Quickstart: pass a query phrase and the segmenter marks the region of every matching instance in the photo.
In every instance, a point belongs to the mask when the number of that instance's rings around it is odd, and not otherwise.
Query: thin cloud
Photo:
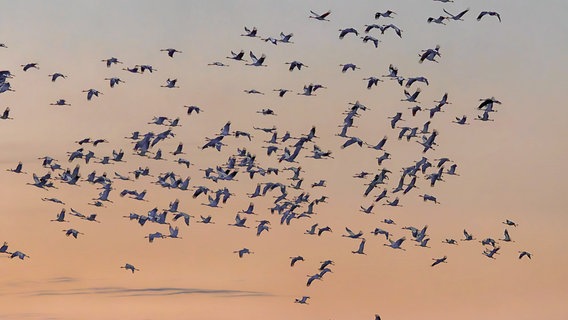
[[[54,320],[61,319],[54,316],[48,314],[36,313],[25,313],[5,314],[1,314],[0,312],[0,319],[5,320],[19,319],[34,320]]]
[[[48,282],[53,283],[67,283],[79,281],[78,280],[77,278],[67,277],[55,277],[50,279],[49,278]]]
[[[62,290],[41,290],[33,292],[29,295],[34,296],[54,296],[77,295],[97,295],[130,296],[160,296],[183,295],[201,294],[208,295],[215,295],[223,297],[261,296],[268,296],[269,294],[262,292],[235,290],[218,290],[194,288],[175,288],[167,287],[145,288],[104,287],[93,287],[89,288],[74,289]]]

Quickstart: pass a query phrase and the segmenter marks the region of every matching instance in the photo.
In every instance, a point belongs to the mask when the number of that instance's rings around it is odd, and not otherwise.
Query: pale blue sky
[[[564,94],[568,46],[567,1],[459,1],[448,3],[413,1],[55,1],[22,1],[5,3],[0,14],[0,44],[0,70],[11,70],[15,77],[9,80],[16,92],[0,93],[0,111],[10,106],[12,120],[0,120],[0,240],[32,256],[25,262],[0,256],[4,279],[0,281],[0,319],[100,319],[139,318],[262,319],[372,319],[377,312],[385,319],[420,317],[427,319],[472,319],[498,317],[505,319],[565,319],[567,255],[561,239],[567,220],[563,201],[568,128]],[[270,136],[252,128],[274,126],[280,136],[287,131],[298,137],[316,125],[319,147],[333,152],[334,159],[318,160],[305,158],[312,150],[311,142],[300,156],[305,190],[313,199],[326,194],[329,202],[316,206],[317,215],[285,225],[267,209],[274,204],[270,197],[248,199],[256,184],[277,181],[290,185],[290,172],[250,179],[242,167],[235,182],[214,183],[204,179],[202,169],[222,164],[240,147],[252,151],[261,167],[287,167],[263,148]],[[401,197],[402,208],[391,208],[378,203],[370,216],[359,212],[360,206],[369,206],[373,200],[362,196],[367,180],[351,178],[357,171],[379,172],[376,159],[382,152],[354,146],[339,149],[346,139],[336,136],[350,102],[358,100],[367,106],[348,133],[374,145],[387,134],[387,149],[393,156],[383,166],[393,171],[386,187],[391,192],[398,182],[400,169],[425,156],[431,160],[446,156],[457,162],[459,176],[448,176],[432,189],[420,174],[416,189]],[[80,164],[83,178],[95,169],[98,174],[126,173],[147,164],[155,175],[169,170],[192,178],[191,186],[228,187],[236,195],[220,210],[200,205],[206,198],[191,199],[191,191],[169,190],[154,185],[155,178],[113,182],[112,203],[101,209],[86,205],[101,191],[84,181],[77,187],[55,182],[59,189],[46,191],[30,186],[32,173],[45,174],[37,157],[52,155],[65,168]],[[426,76],[431,84],[414,84],[408,91],[421,87],[420,106],[430,109],[447,91],[450,102],[431,122],[440,133],[436,150],[423,154],[417,142],[398,141],[386,118],[403,111],[404,126],[421,126],[428,118],[425,111],[412,118],[400,86],[388,79],[368,91],[363,77],[387,75],[389,64],[395,64],[403,77]],[[167,232],[167,227],[152,224],[142,227],[121,217],[131,212],[144,213],[156,206],[161,209],[178,197],[182,210],[196,216],[213,214],[216,225],[177,223],[182,239],[159,239],[151,245],[144,236],[156,231]],[[148,124],[154,116],[180,117],[181,127],[173,128],[176,136],[159,144],[167,161],[157,161],[133,155],[131,141],[123,139],[134,131],[159,133],[167,128]],[[508,227],[515,242],[502,244],[501,254],[494,261],[483,256],[481,243],[460,243],[456,247],[441,243],[446,238],[461,239],[464,227],[480,240],[485,237],[502,238],[505,218],[519,222],[518,228]],[[111,143],[84,147],[102,157],[123,148],[126,162],[109,165],[67,161],[67,153],[80,147],[74,142],[86,137],[106,139]],[[378,49],[350,34],[340,41],[338,29],[353,27],[362,32],[364,24],[393,23],[403,29],[402,40],[390,30],[369,32],[381,40]],[[229,120],[233,129],[253,133],[253,141],[227,136],[222,152],[199,148]],[[69,217],[70,223],[63,225],[49,221],[63,208],[98,214],[100,225]],[[266,67],[253,67],[224,58],[240,49],[266,55]],[[261,37],[293,33],[292,44],[273,44],[241,36],[244,26],[256,26]],[[493,96],[502,101],[490,122],[475,121],[479,99]],[[386,247],[384,238],[368,233],[376,227],[386,228],[397,237],[407,236],[404,253]],[[332,273],[308,288],[304,283],[325,258],[337,261]],[[428,227],[431,249],[415,247],[405,226]],[[426,18],[439,16],[444,8],[453,14],[470,7],[462,22],[449,21],[446,26],[426,23]],[[249,217],[250,230],[227,226],[253,200],[259,215]],[[345,227],[365,232],[367,256],[352,255],[360,242],[342,237]],[[420,50],[440,45],[439,63],[417,61]],[[187,168],[174,162],[173,149],[182,141],[186,155],[195,165]],[[122,189],[148,190],[147,203],[119,197]],[[303,234],[314,223],[331,226],[334,231],[319,238]],[[309,82],[326,85],[314,98],[296,95]],[[150,63],[158,71],[140,76],[120,69]],[[272,221],[272,230],[257,238],[254,230],[259,218]],[[331,10],[330,22],[308,19],[310,9],[320,13]],[[289,73],[285,61],[300,60],[309,67]],[[479,22],[474,19],[483,10],[499,11],[502,21],[486,16]],[[87,103],[83,89],[98,88],[104,94]],[[61,230],[74,227],[86,234],[69,240]],[[116,75],[127,82],[111,89],[104,79]],[[124,64],[106,68],[101,59],[117,56]],[[188,116],[183,105],[200,105],[204,113]],[[240,260],[233,251],[249,246],[255,253]],[[373,19],[376,11],[396,10],[394,18]],[[288,257],[303,254],[306,261],[291,269]],[[434,194],[442,204],[424,203],[418,194]],[[120,268],[127,260],[142,270],[134,275]],[[160,88],[168,78],[178,78],[179,89]],[[67,203],[63,206],[40,201],[42,197],[59,197]],[[27,176],[7,172],[22,160]],[[41,69],[24,72],[19,65],[37,61]],[[362,69],[342,73],[339,64],[354,63]],[[517,260],[519,249],[533,252],[533,260]],[[465,114],[470,125],[460,127],[450,121]],[[431,268],[432,259],[448,255],[448,263]],[[58,71],[68,76],[51,84],[48,75]],[[280,87],[294,90],[281,99],[272,91]],[[183,51],[171,58],[159,50],[170,47]],[[263,116],[255,112],[264,108],[273,108],[278,116]],[[296,305],[293,299],[311,295],[310,305]],[[68,100],[70,107],[49,106],[60,97]],[[327,188],[309,188],[320,179],[327,179]],[[394,227],[379,222],[386,217],[398,221]],[[216,60],[228,64],[227,68],[206,65]],[[266,95],[246,95],[247,89],[257,89]]]

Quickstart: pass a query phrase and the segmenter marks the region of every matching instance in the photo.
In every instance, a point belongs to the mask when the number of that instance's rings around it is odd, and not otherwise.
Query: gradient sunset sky
[[[0,120],[0,243],[8,242],[8,252],[22,251],[31,257],[22,260],[0,253],[0,319],[373,319],[376,313],[383,319],[568,319],[568,251],[563,241],[568,219],[565,206],[568,153],[568,110],[564,93],[568,71],[568,1],[557,0],[540,2],[456,0],[448,4],[430,0],[378,1],[108,1],[35,1],[5,1],[0,12],[0,66],[15,76],[7,80],[15,91],[0,93],[0,112],[9,107],[11,120]],[[315,206],[313,215],[280,225],[280,216],[269,212],[279,191],[251,199],[257,183],[280,182],[288,186],[289,201],[305,191],[312,201],[326,195],[330,199]],[[433,188],[420,172],[415,191],[392,194],[404,169],[424,157],[430,160],[446,157],[457,165],[457,176],[446,175]],[[168,235],[168,226],[149,222],[142,226],[123,217],[131,213],[144,214],[156,207],[161,211],[178,198],[179,210],[195,216],[190,223],[167,221],[180,228],[180,239],[156,239],[152,244],[144,237],[157,230]],[[256,156],[256,166],[280,168],[280,174],[250,177],[242,166],[235,181],[205,180],[203,169],[226,165],[227,159],[243,147]],[[149,150],[162,149],[164,161],[136,155],[129,137],[134,131],[159,133],[169,128],[148,123],[157,115],[180,120],[180,126],[171,128],[174,135]],[[272,156],[265,154],[271,134],[256,129],[276,126],[279,139],[286,131],[299,138],[315,126],[317,138],[307,143],[295,163],[278,162],[288,141]],[[386,135],[390,159],[379,166],[376,159],[384,152],[354,145],[341,149],[347,139],[338,136],[347,110],[357,101],[369,108],[358,115],[348,133],[373,146]],[[82,179],[74,186],[56,179],[62,171],[52,172],[55,189],[44,190],[33,186],[32,172],[40,176],[49,172],[38,157],[53,156],[64,169],[80,165]],[[399,112],[403,114],[398,126],[421,127],[428,119],[439,133],[435,149],[423,153],[418,138],[397,140],[400,129],[390,129],[390,118]],[[68,159],[68,153],[80,148],[76,140],[104,138],[108,143],[82,145],[102,158],[123,149],[125,162],[106,164]],[[192,198],[194,187],[203,185],[215,190],[226,187],[234,194],[221,208],[204,207],[205,197]],[[83,179],[93,171],[113,178],[110,202],[101,207],[89,206],[102,190]],[[200,148],[230,120],[232,131],[247,131],[253,138],[226,136],[221,151]],[[189,191],[166,189],[155,183],[159,174],[171,171],[191,179]],[[368,32],[380,40],[377,48],[361,40],[365,24],[394,24],[403,30],[401,39],[392,30]],[[254,67],[225,57],[240,50],[266,56],[265,67]],[[499,241],[500,252],[494,260],[483,255],[482,238],[501,239],[506,228],[514,242]],[[407,88],[384,76],[392,63],[404,78],[423,76],[429,80]],[[486,122],[478,120],[480,99],[494,97],[502,102]],[[428,224],[429,249],[417,247],[405,225],[421,228]],[[51,222],[63,208],[97,216],[98,224],[67,215],[68,223]],[[387,248],[384,236],[370,234],[377,227],[390,231],[394,240],[405,235],[404,251]],[[359,208],[369,206],[384,187],[389,191],[389,201],[399,196],[402,207],[389,207],[383,198],[368,215]],[[364,198],[365,184],[384,167],[390,170],[389,179]],[[257,215],[248,216],[247,229],[227,225],[253,201]],[[410,107],[433,108],[446,92],[450,103],[430,120],[427,109],[411,116]],[[468,10],[462,21],[445,21],[446,25],[427,23],[427,18]],[[336,262],[322,280],[306,286],[307,279],[328,259]],[[366,255],[353,255],[361,241],[345,238],[345,227],[364,233]],[[303,190],[293,190],[289,166],[302,166]],[[439,62],[419,62],[419,52],[440,45]],[[147,190],[146,202],[118,196],[123,189]],[[152,65],[157,71],[137,75],[121,69],[142,64]],[[313,144],[332,152],[333,159],[311,159]],[[272,44],[261,39],[279,36],[293,32],[292,43]],[[413,92],[420,87],[419,103],[402,102],[404,89]],[[314,224],[334,230],[319,237],[304,233]],[[312,96],[297,95],[309,83],[325,85]],[[332,10],[327,22],[309,19],[310,10],[320,13]],[[257,220],[270,220],[270,230],[256,237]],[[148,165],[152,177],[133,178],[132,171]],[[309,67],[290,72],[285,62],[301,61]],[[368,90],[364,79],[372,75],[384,81]],[[260,38],[243,37],[245,27],[257,27]],[[85,89],[97,89],[103,94],[87,102]],[[481,11],[499,11],[502,22],[492,15],[476,20]],[[70,227],[85,233],[74,239],[61,231]],[[188,115],[184,106],[198,105],[204,112]],[[424,202],[418,195],[434,194],[440,203]],[[355,63],[359,69],[342,73],[340,64]],[[200,215],[211,215],[215,224],[196,223]],[[339,39],[339,30],[351,27],[359,31]],[[124,62],[107,68],[102,60],[112,57]],[[106,78],[118,77],[126,82],[110,88]],[[392,18],[375,18],[375,12],[396,11]],[[120,267],[129,262],[141,270],[133,274]],[[464,228],[473,234],[476,241],[462,242]],[[447,262],[431,268],[432,259],[447,256]],[[255,253],[239,258],[235,252],[245,247]],[[9,172],[21,161],[26,175]],[[52,82],[49,76],[56,71],[68,77]],[[40,67],[24,72],[21,65],[34,62]],[[130,181],[114,180],[114,172],[132,177]],[[184,155],[171,154],[181,141],[184,145]],[[177,79],[177,88],[164,88],[167,79]],[[520,250],[533,253],[532,259],[518,259]],[[189,168],[176,162],[180,156],[193,162]],[[290,257],[299,255],[305,258],[290,268]],[[352,178],[362,170],[373,174],[365,179]],[[64,205],[41,200],[50,196],[63,200]],[[466,114],[468,126],[451,122]],[[303,296],[310,296],[307,306],[293,302]],[[172,58],[159,49],[180,49]],[[280,99],[274,89],[293,90]],[[72,106],[49,105],[62,98]],[[506,218],[517,222],[517,227],[503,225]],[[270,107],[276,116],[257,113]],[[327,187],[310,187],[323,178]],[[443,244],[445,239],[457,239],[458,245]],[[243,92],[254,88],[264,95]],[[295,213],[307,211],[306,202]],[[207,65],[217,61],[229,67]],[[380,222],[389,217],[395,225]]]

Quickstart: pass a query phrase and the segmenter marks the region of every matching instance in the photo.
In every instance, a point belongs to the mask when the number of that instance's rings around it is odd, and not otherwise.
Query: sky
[[[564,98],[568,25],[562,15],[568,10],[566,1],[525,2],[511,1],[331,1],[59,1],[6,2],[0,14],[1,70],[8,70],[15,76],[7,80],[15,91],[0,93],[0,112],[9,106],[11,119],[0,119],[0,243],[8,242],[8,252],[21,251],[30,256],[22,261],[0,252],[0,319],[153,319],[171,317],[182,319],[373,319],[376,313],[383,319],[480,319],[566,319],[568,253],[561,239],[568,219],[564,205],[568,136]],[[290,202],[303,192],[311,196],[293,212],[306,212],[309,202],[326,195],[327,201],[314,205],[314,214],[281,225],[279,214],[271,212],[278,190],[250,199],[256,185],[270,182],[286,184]],[[423,173],[417,173],[416,188],[405,194],[393,192],[404,169],[424,157],[436,167],[436,159],[449,157],[444,173],[455,163],[457,176],[447,174],[431,188]],[[205,179],[204,169],[226,166],[228,158],[244,148],[254,156],[256,168],[279,168],[279,173],[250,178],[245,167],[236,167],[235,181]],[[179,199],[179,211],[193,215],[188,226],[169,212],[167,222],[179,228],[179,239],[163,238],[150,243],[145,236],[158,231],[168,235],[168,225],[148,222],[143,226],[123,216],[165,210],[174,199]],[[266,155],[271,135],[255,128],[275,128],[279,139],[288,131],[297,139],[316,127],[316,138],[306,142],[295,163],[278,160],[296,139],[277,144],[276,154]],[[33,177],[51,172],[37,158],[51,156],[65,169],[80,166],[80,181],[71,186],[58,179],[63,170],[52,171],[53,188],[43,189],[33,186]],[[421,137],[397,139],[401,127],[421,127],[428,119],[439,134],[433,150],[422,152]],[[169,129],[175,134],[151,148],[148,157],[135,153],[133,131],[159,133]],[[191,197],[197,185],[216,190],[227,187],[233,195],[219,208],[205,207],[206,196]],[[84,181],[92,171],[112,178],[111,201],[100,207],[91,206],[102,185]],[[123,149],[125,161],[100,164],[98,159],[68,161],[69,153],[83,147],[101,158]],[[368,109],[359,110],[347,134],[367,144],[341,147],[349,138],[338,136],[347,112],[357,100]],[[230,130],[250,133],[252,138],[225,136],[221,151],[202,147],[230,121]],[[166,171],[191,180],[188,191],[157,186],[157,177]],[[264,66],[250,66],[226,57],[241,50],[265,57]],[[386,77],[391,63],[405,79],[423,76],[429,83],[416,82],[407,88]],[[417,246],[406,226],[427,227],[430,249]],[[488,121],[478,121],[480,99],[499,99]],[[431,120],[426,109],[412,116],[409,107],[433,108],[446,92],[450,101]],[[97,223],[66,214],[66,222],[51,222],[62,209],[97,215]],[[444,25],[426,22],[428,18],[469,9],[461,21],[446,21]],[[394,239],[406,237],[401,250],[389,248],[385,236],[370,233],[377,227],[389,231]],[[382,168],[390,170],[386,181],[364,197],[366,186]],[[256,215],[247,215],[246,229],[233,226],[237,212],[245,209],[253,201]],[[306,287],[308,277],[317,273],[323,260],[334,260],[330,273]],[[391,30],[364,32],[365,24],[394,24],[403,30],[400,38]],[[498,240],[500,249],[494,260],[483,255],[485,237]],[[391,158],[378,165],[377,158],[385,152],[368,148],[387,136],[385,148]],[[347,238],[346,226],[366,239],[364,255],[354,254],[361,240]],[[419,63],[419,53],[440,46],[438,60]],[[289,167],[301,167],[302,189],[293,189]],[[148,190],[143,202],[118,195],[124,190]],[[260,40],[281,34],[293,33],[292,42],[275,44]],[[152,65],[157,71],[135,74],[121,69],[141,64]],[[321,236],[304,234],[314,223],[334,230]],[[179,120],[179,127],[149,124],[158,116]],[[313,96],[300,95],[307,84],[324,84]],[[331,153],[331,158],[313,159],[314,144]],[[403,101],[405,88],[411,93],[421,88],[417,103]],[[270,220],[269,231],[256,235],[257,220]],[[319,14],[331,10],[328,22],[309,18],[311,9]],[[135,179],[131,171],[148,166],[152,175]],[[499,11],[502,22],[491,16],[476,20],[480,11]],[[287,62],[297,60],[308,67],[289,72]],[[259,37],[244,37],[244,27],[257,27]],[[379,39],[378,48],[359,39],[367,34]],[[338,30],[353,27],[359,32],[340,39]],[[364,79],[373,76],[383,80],[369,90]],[[392,130],[389,119],[401,111],[403,119]],[[85,90],[98,89],[102,94],[87,102]],[[108,140],[97,145],[76,143],[85,138]],[[124,62],[107,68],[103,60],[112,57]],[[395,11],[392,18],[375,18],[375,12]],[[188,115],[185,106],[199,106],[204,112]],[[341,72],[340,64],[354,63],[359,69]],[[76,239],[64,235],[70,227],[82,232]],[[125,82],[110,89],[109,77],[118,77]],[[214,224],[197,223],[199,216],[212,216]],[[475,241],[462,241],[464,228],[475,236]],[[435,195],[439,204],[423,201],[423,194]],[[399,197],[401,208],[382,205]],[[363,180],[352,177],[363,170],[372,173]],[[244,248],[254,252],[241,258],[234,252]],[[52,82],[49,76],[56,71],[67,76]],[[176,88],[164,88],[167,79],[177,79]],[[519,251],[531,252],[533,259],[519,259]],[[300,255],[305,259],[290,267],[290,258]],[[390,198],[373,201],[384,188]],[[122,268],[128,262],[140,270],[133,273]],[[114,172],[131,177],[128,181],[114,179]],[[292,90],[280,98],[274,90],[282,88]],[[451,122],[466,114],[466,126]],[[432,267],[433,260],[445,256],[447,262]],[[171,154],[181,142],[185,155]],[[170,58],[162,48],[181,50]],[[39,69],[22,70],[27,63],[37,63]],[[49,105],[62,98],[72,106]],[[41,200],[51,197],[61,199],[65,205]],[[164,160],[150,159],[161,148]],[[178,158],[190,159],[190,167],[177,163]],[[24,174],[11,172],[22,161]],[[501,241],[507,228],[513,242]],[[519,224],[515,227],[502,224],[507,218]],[[293,302],[309,295],[308,305]],[[326,187],[310,187],[324,178]],[[375,204],[370,215],[360,209]],[[445,239],[457,239],[457,245],[445,244]],[[257,113],[270,108],[276,115]],[[247,94],[252,88],[265,94]],[[381,222],[389,217],[395,225]],[[211,66],[216,61],[229,66]]]

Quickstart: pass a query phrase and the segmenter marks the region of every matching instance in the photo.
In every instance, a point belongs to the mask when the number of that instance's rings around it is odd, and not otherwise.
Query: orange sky
[[[15,92],[0,93],[0,112],[9,107],[11,120],[0,120],[0,242],[8,242],[10,252],[20,250],[31,257],[22,261],[0,253],[0,319],[228,319],[372,319],[376,313],[383,319],[480,319],[566,319],[568,253],[561,240],[567,220],[562,200],[568,140],[563,94],[565,81],[568,26],[561,16],[568,8],[563,1],[549,1],[543,14],[533,14],[543,6],[506,1],[458,1],[446,4],[434,1],[339,2],[296,1],[235,1],[199,2],[101,1],[86,3],[63,1],[7,2],[0,13],[2,70],[9,70],[16,76],[8,80]],[[32,172],[40,176],[48,172],[37,158],[50,155],[65,169],[80,165],[82,179],[91,173],[125,174],[148,165],[153,176],[131,181],[112,180],[111,202],[102,209],[88,205],[101,191],[83,179],[75,187],[54,179],[55,189],[43,190],[32,186]],[[256,155],[256,164],[262,168],[302,166],[303,190],[293,190],[290,171],[251,178],[242,166],[234,182],[205,180],[202,169],[223,165],[241,147]],[[269,213],[278,191],[251,200],[246,194],[268,181],[288,184],[289,199],[308,191],[311,201],[325,195],[330,199],[313,207],[316,214],[281,225],[279,215]],[[419,106],[430,109],[447,91],[450,103],[434,116],[431,127],[439,132],[435,149],[423,154],[418,138],[397,140],[399,129],[391,130],[389,117],[402,111],[400,126],[419,127],[429,119],[427,110],[412,116],[402,90],[413,91],[420,87]],[[166,209],[174,199],[180,199],[180,210],[195,216],[213,215],[214,224],[171,222],[180,228],[180,239],[157,239],[151,244],[144,237],[156,230],[168,234],[168,226],[148,222],[143,227],[122,217],[132,212],[144,215],[153,208]],[[415,191],[393,194],[403,169],[424,156],[431,161],[446,156],[456,163],[458,176],[445,175],[433,188],[420,172]],[[169,127],[149,124],[154,116],[179,117],[181,126],[172,129],[175,135],[150,150],[162,149],[164,161],[134,155],[132,140],[124,139],[134,131],[160,133]],[[306,143],[295,164],[277,162],[285,145],[270,158],[265,152],[271,135],[252,128],[277,128],[279,138],[288,130],[295,138],[306,134],[315,125],[318,138]],[[378,166],[376,158],[384,152],[354,145],[340,149],[346,139],[337,136],[349,105],[358,100],[370,109],[360,112],[348,134],[372,145],[388,135],[386,147],[392,158]],[[75,142],[87,137],[109,140],[97,146],[84,145],[98,157],[109,156],[113,150],[125,150],[124,162],[106,165],[80,160],[67,162],[68,153],[81,147]],[[368,32],[380,40],[378,49],[351,34],[340,40],[338,30],[353,26],[364,37],[364,24],[395,24],[404,30],[400,39],[392,30]],[[204,207],[205,197],[192,198],[193,188],[202,184],[214,190],[227,186],[234,195],[220,208]],[[365,180],[351,177],[362,170],[377,173],[383,167],[392,171],[387,182],[364,198]],[[191,179],[191,191],[160,188],[154,183],[158,174],[169,171]],[[226,136],[222,150],[201,149],[207,138],[215,137],[228,120],[232,130],[248,131],[254,138]],[[514,242],[500,242],[500,253],[495,260],[482,256],[481,238],[501,239],[506,227]],[[240,49],[266,55],[265,67],[252,67],[225,57]],[[292,43],[274,44],[243,36],[243,26],[256,27],[261,38],[293,32]],[[402,207],[391,207],[376,203],[372,214],[361,213],[360,206],[367,207],[384,187],[393,199],[400,196]],[[477,121],[479,100],[493,96],[502,102],[488,122]],[[430,81],[405,88],[385,77],[392,63],[404,78],[424,76]],[[67,215],[68,223],[50,222],[62,208],[97,214],[98,224]],[[421,228],[427,224],[430,249],[417,247],[405,225]],[[384,236],[369,233],[377,227],[390,231],[395,239],[405,236],[404,251],[387,248]],[[448,21],[445,26],[425,22],[429,18],[470,8],[463,21]],[[317,273],[321,260],[333,259],[332,273],[306,287],[308,276]],[[257,215],[248,216],[247,229],[227,225],[253,201]],[[365,233],[365,255],[353,255],[361,241],[343,237],[345,228]],[[419,51],[440,45],[439,63],[418,61]],[[123,189],[147,190],[146,202],[118,196]],[[158,71],[135,75],[120,69],[148,63]],[[315,222],[334,230],[319,237],[304,234]],[[309,159],[314,144],[333,153],[331,159]],[[310,97],[297,95],[310,82],[326,85]],[[270,220],[270,230],[256,237],[256,220]],[[328,22],[308,18],[310,9],[320,13],[331,10]],[[309,67],[289,72],[285,62],[300,60]],[[488,16],[477,22],[480,11],[499,11],[503,22]],[[104,93],[88,102],[82,90],[95,88]],[[371,75],[385,80],[369,90],[364,79]],[[125,63],[107,68],[101,60],[113,56]],[[203,113],[187,115],[184,105],[200,105]],[[476,242],[461,242],[463,228],[474,234]],[[355,63],[360,69],[342,74],[340,64]],[[374,19],[374,13],[392,9],[395,17]],[[106,78],[115,76],[126,81],[111,89]],[[440,204],[425,202],[418,195],[435,194]],[[171,47],[183,51],[171,58],[159,50]],[[64,236],[69,227],[84,233],[76,239]],[[162,88],[168,78],[177,78],[179,88]],[[255,252],[240,259],[234,252],[245,247]],[[119,267],[129,262],[141,270],[133,274]],[[459,126],[451,121],[466,114],[469,125]],[[48,76],[56,71],[68,76],[52,83]],[[21,161],[27,174],[8,172]],[[60,198],[66,205],[42,201],[43,196]],[[447,256],[447,262],[431,268],[432,259]],[[532,260],[517,258],[522,249],[534,254]],[[273,90],[282,88],[293,90],[280,99]],[[175,162],[180,156],[194,163],[188,168]],[[23,71],[20,65],[36,62],[40,68]],[[263,116],[256,111],[272,108],[277,116]],[[311,297],[307,306],[293,302],[304,295]],[[181,141],[186,155],[171,155]],[[305,258],[290,268],[290,257],[299,255]],[[63,97],[71,106],[48,105]],[[518,222],[518,227],[504,226],[505,218]],[[457,246],[441,243],[450,237],[459,241]],[[384,218],[396,220],[396,226],[381,223]],[[327,187],[310,187],[325,178]],[[218,60],[230,67],[208,66]],[[265,95],[245,94],[253,88]],[[296,214],[308,210],[305,202]]]

